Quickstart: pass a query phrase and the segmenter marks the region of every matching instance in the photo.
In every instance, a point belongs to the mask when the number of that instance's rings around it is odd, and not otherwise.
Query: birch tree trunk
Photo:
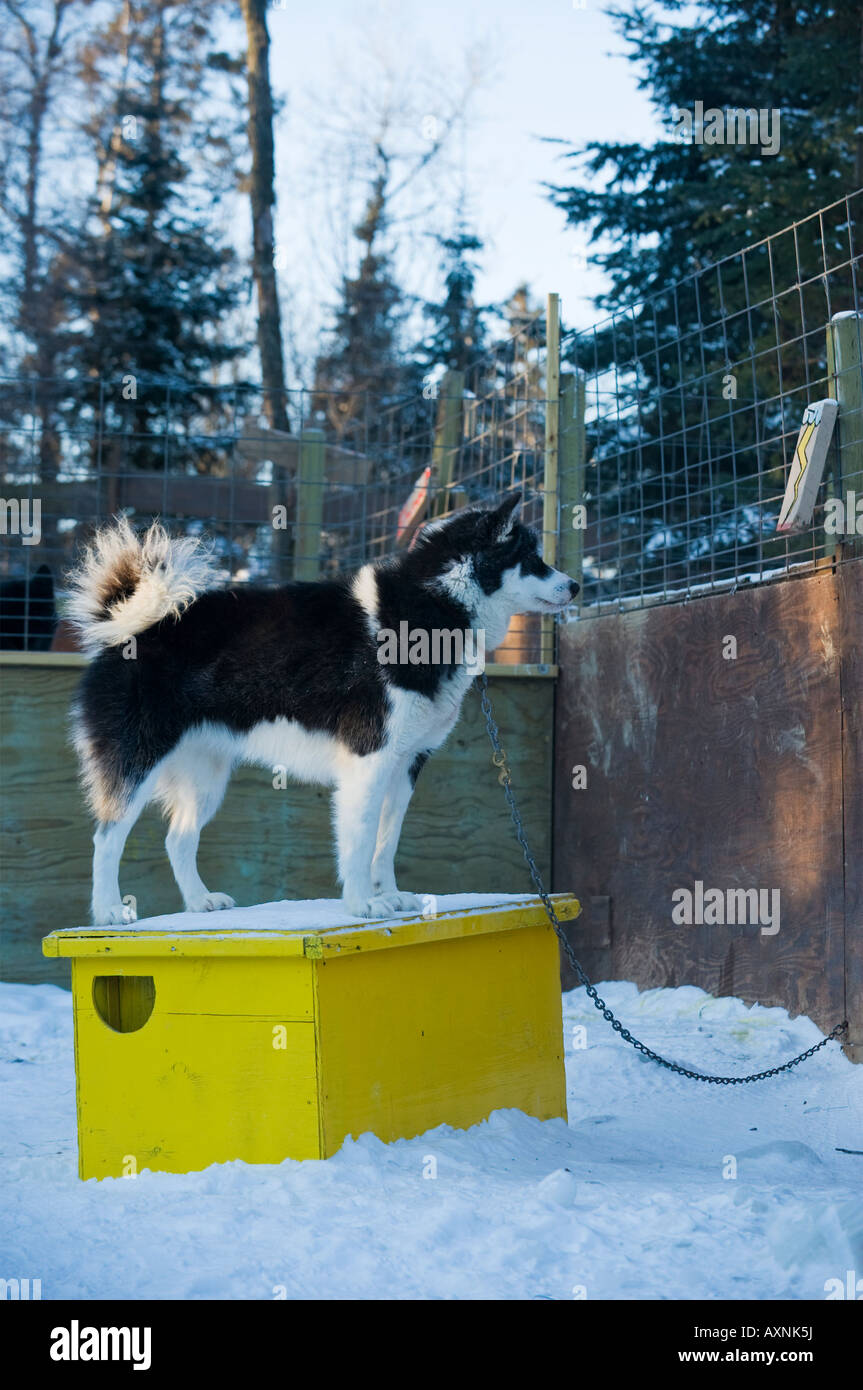
[[[272,95],[269,70],[269,37],[266,20],[267,0],[241,0],[247,35],[247,67],[249,98],[248,135],[252,158],[250,188],[253,241],[253,274],[257,298],[257,339],[260,356],[265,415],[272,428],[288,432],[289,426],[286,404],[283,349],[279,300],[275,271],[273,213],[275,205],[275,181]]]

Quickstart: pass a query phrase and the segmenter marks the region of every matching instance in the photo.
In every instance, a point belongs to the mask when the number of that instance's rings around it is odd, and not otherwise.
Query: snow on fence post
[[[306,428],[301,435],[297,476],[297,500],[293,576],[297,580],[313,580],[319,577],[320,569],[323,510],[325,452],[325,438],[323,430],[316,428]]]
[[[838,428],[838,473],[835,485],[844,508],[844,533],[840,530],[840,540],[861,550],[861,531],[857,529],[858,504],[863,503],[863,344],[863,315],[854,311],[844,311],[833,315],[827,330],[827,361],[830,395],[839,403]],[[863,528],[863,506],[859,506],[860,524]],[[834,547],[828,543],[828,554]]]

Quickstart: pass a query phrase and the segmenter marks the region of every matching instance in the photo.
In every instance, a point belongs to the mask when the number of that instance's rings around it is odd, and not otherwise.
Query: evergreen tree
[[[382,245],[386,227],[387,166],[384,162],[373,184],[362,221],[353,230],[362,250],[356,275],[343,277],[340,302],[335,312],[331,346],[316,362],[314,409],[324,413],[331,426],[340,436],[364,428],[368,393],[385,400],[397,395],[404,376],[397,337],[405,311],[402,292],[394,278],[389,251]]]
[[[615,312],[596,332],[567,340],[569,361],[594,375],[607,371],[603,388],[615,399],[590,427],[602,491],[588,468],[589,503],[626,590],[643,584],[646,554],[648,588],[713,576],[719,554],[732,555],[737,570],[784,557],[786,542],[773,540],[773,523],[762,497],[784,490],[785,435],[796,430],[810,383],[826,373],[825,328],[829,314],[851,307],[848,275],[832,278],[829,268],[844,264],[860,233],[844,202],[762,246],[762,239],[841,199],[861,179],[861,4],[811,0],[710,0],[693,8],[681,0],[664,0],[658,10],[611,11],[669,136],[649,144],[592,142],[568,154],[581,179],[550,191],[571,225],[591,228],[592,260],[608,274],[610,285],[596,303]],[[780,146],[772,155],[762,143],[711,143],[709,121],[687,133],[680,113],[696,114],[702,112],[769,112]]]
[[[32,468],[35,456],[41,486],[47,490],[56,479],[62,457],[57,417],[62,387],[54,380],[65,339],[67,262],[61,230],[67,192],[52,175],[63,102],[74,104],[79,93],[74,78],[76,47],[75,30],[91,0],[34,0],[26,5],[17,0],[0,0],[0,89],[0,241],[11,270],[0,285],[0,311],[5,329],[0,337],[0,356],[5,370],[21,373],[40,383],[4,388],[0,402],[0,419],[20,424],[26,414],[39,420],[19,463],[22,468]],[[48,552],[57,544],[56,519],[47,507],[43,519],[42,542]],[[15,432],[9,431],[4,452],[6,465],[14,472]]]
[[[477,266],[474,258],[483,248],[482,240],[461,226],[451,235],[436,238],[441,255],[440,269],[443,279],[444,297],[438,302],[426,301],[424,311],[431,330],[417,351],[419,360],[429,367],[442,366],[452,369],[466,371],[482,357],[487,341],[486,321],[488,309],[476,304],[475,287]]]
[[[637,301],[824,206],[863,184],[863,63],[863,2],[850,0],[704,0],[694,6],[686,0],[661,0],[658,10],[642,5],[610,12],[630,49],[628,59],[640,68],[639,86],[647,92],[668,136],[644,145],[591,141],[566,156],[588,178],[550,191],[572,226],[588,225],[607,248],[592,251],[591,260],[610,275],[610,288],[596,303],[613,308]],[[683,130],[674,112],[694,112],[696,101],[707,109],[779,111],[779,151],[764,154],[762,144],[723,144],[673,138]]]
[[[70,297],[88,325],[74,335],[65,362],[92,384],[89,397],[94,410],[122,411],[129,433],[129,463],[156,469],[166,464],[166,435],[175,440],[194,426],[195,415],[211,403],[211,395],[200,383],[241,352],[244,345],[225,341],[218,331],[239,301],[241,283],[234,254],[214,238],[211,215],[192,177],[188,152],[194,143],[193,96],[182,79],[203,67],[209,35],[206,20],[167,0],[136,6],[124,84],[114,95],[110,137],[100,169],[100,188],[87,226],[80,236]],[[169,21],[179,18],[187,41],[175,61],[179,35],[166,42]],[[183,461],[174,454],[167,461],[173,466]]]

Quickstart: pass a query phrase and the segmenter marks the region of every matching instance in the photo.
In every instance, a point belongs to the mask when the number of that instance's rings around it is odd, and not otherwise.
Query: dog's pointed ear
[[[515,522],[517,512],[522,502],[522,492],[513,492],[508,494],[498,508],[491,513],[491,517],[495,539],[499,542],[506,539],[510,533]]]

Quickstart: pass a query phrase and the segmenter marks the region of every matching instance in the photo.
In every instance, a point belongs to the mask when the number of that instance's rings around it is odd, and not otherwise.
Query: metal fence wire
[[[526,308],[497,349],[464,372],[413,368],[380,390],[291,390],[285,396],[290,433],[274,430],[262,391],[244,384],[217,386],[156,381],[131,374],[115,381],[0,379],[0,646],[7,650],[70,649],[74,636],[62,625],[63,575],[95,528],[123,513],[141,530],[156,516],[174,533],[208,536],[227,576],[235,583],[275,583],[340,574],[409,545],[419,524],[469,503],[492,503],[513,486],[525,490],[525,516],[535,524],[542,516],[544,428],[544,321]],[[514,663],[538,659],[538,623],[522,638],[517,626],[497,659]]]
[[[672,600],[813,565],[838,549],[824,510],[829,496],[846,494],[860,473],[861,409],[861,221],[863,193],[857,192],[769,237],[703,269],[641,303],[616,313],[585,331],[563,335],[563,356],[584,381],[586,450],[583,465],[583,498],[587,521],[583,541],[583,617],[619,608]],[[843,402],[839,428],[810,526],[797,533],[777,532],[776,526],[805,406],[837,394]],[[574,495],[565,455],[561,463],[561,495]]]
[[[409,545],[418,525],[469,503],[492,502],[511,487],[524,491],[526,521],[544,530],[545,551],[581,577],[580,617],[669,600],[816,565],[842,550],[825,523],[828,498],[863,488],[863,381],[860,305],[862,192],[856,193],[584,330],[564,332],[560,338],[561,398],[551,318],[516,296],[507,333],[493,350],[462,371],[409,367],[377,389],[287,391],[288,434],[268,427],[268,402],[255,386],[154,381],[131,373],[118,380],[0,378],[0,647],[9,650],[69,649],[73,639],[62,623],[63,573],[94,528],[121,512],[142,528],[157,516],[176,533],[207,534],[234,583],[265,583],[336,574]],[[828,395],[840,397],[840,426],[811,524],[799,533],[777,533],[776,523],[804,407]],[[531,664],[551,657],[538,619],[516,620],[496,661]],[[571,529],[576,508],[583,508],[581,531]]]

